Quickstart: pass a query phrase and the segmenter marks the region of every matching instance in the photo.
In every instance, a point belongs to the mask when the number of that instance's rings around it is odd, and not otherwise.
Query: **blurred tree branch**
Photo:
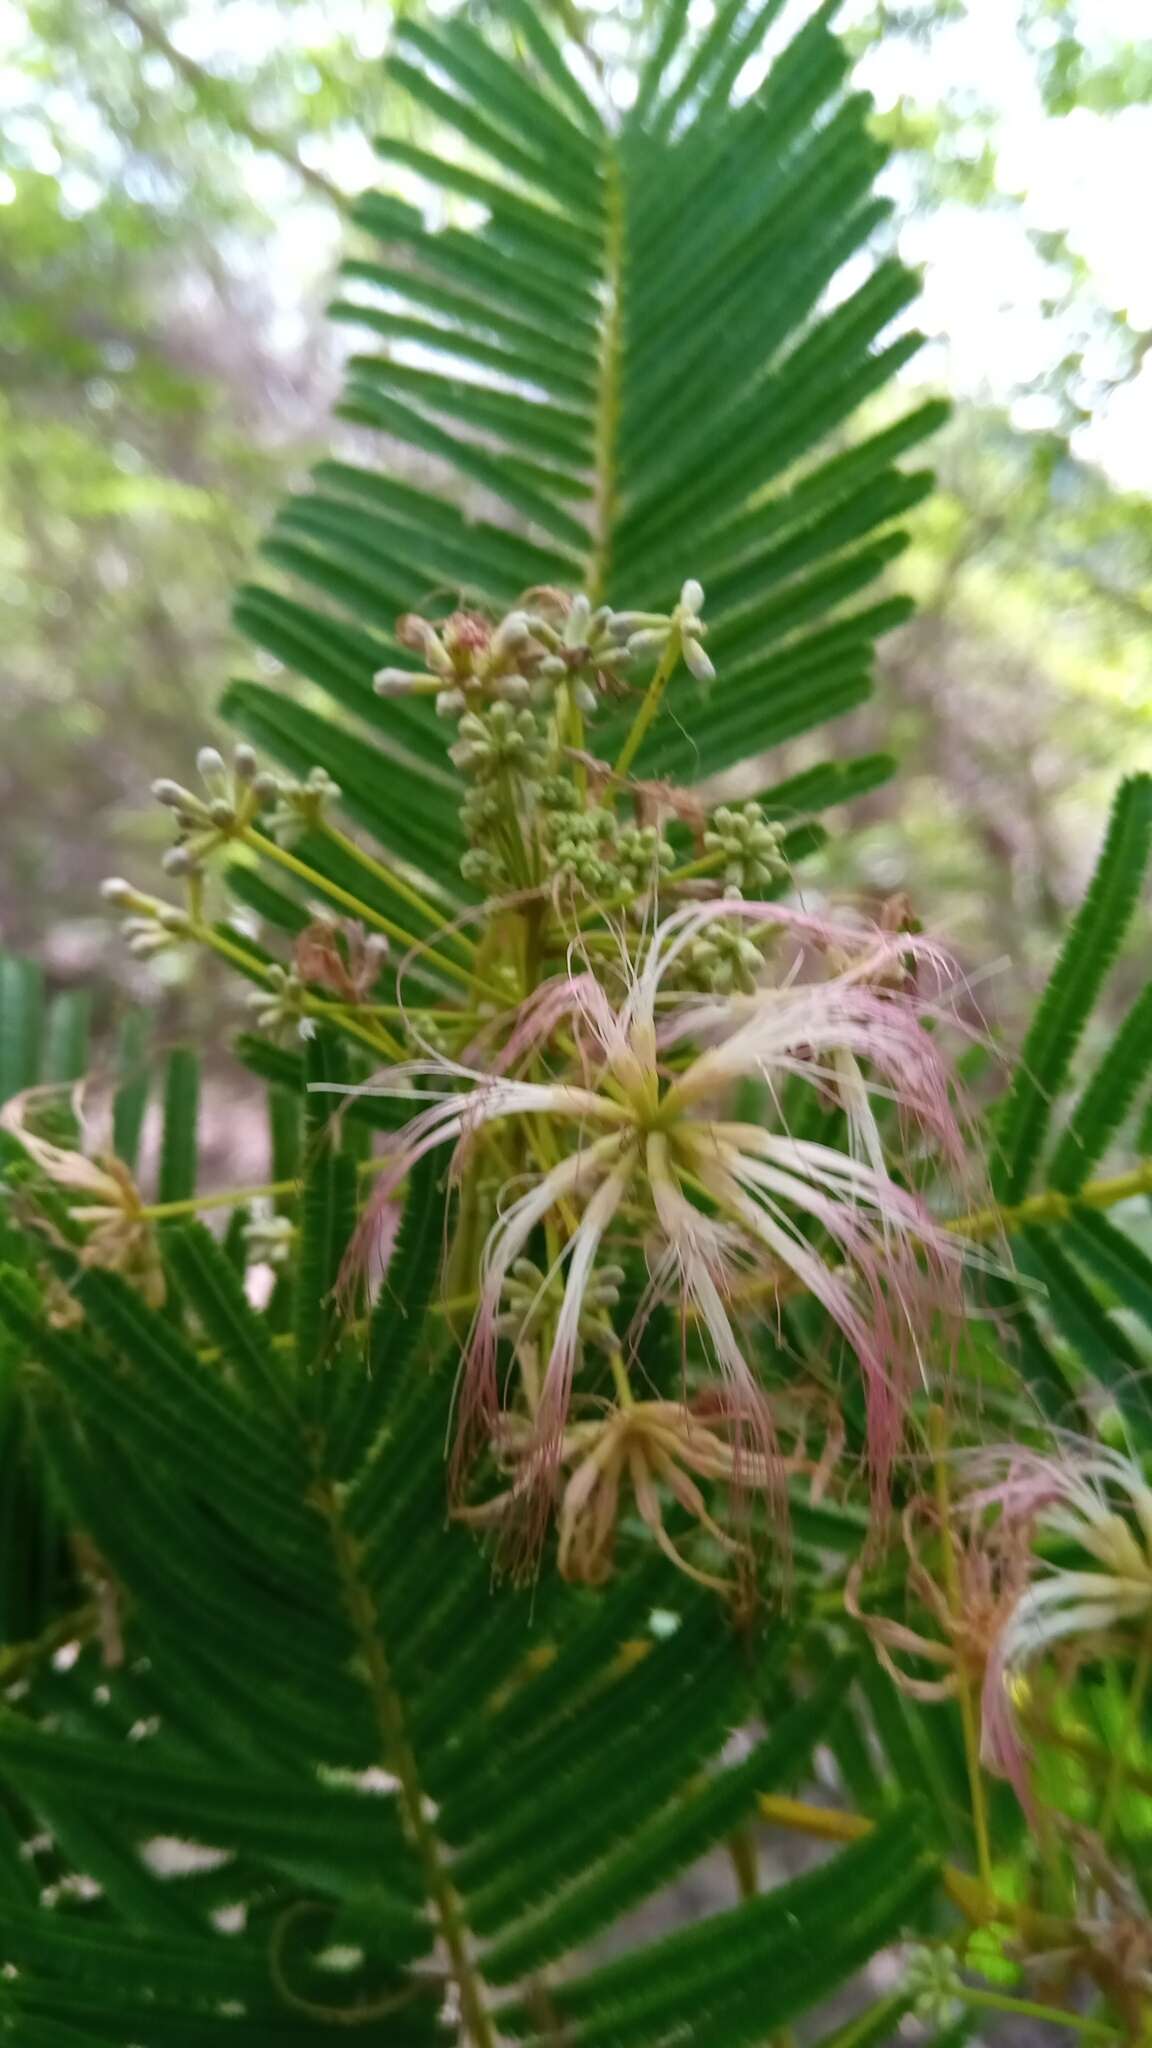
[[[108,9],[133,24],[145,44],[159,53],[190,86],[204,109],[260,151],[275,156],[310,188],[340,210],[346,205],[346,197],[332,181],[301,159],[288,143],[252,120],[244,108],[242,95],[178,48],[158,22],[132,4],[132,0],[104,0]]]

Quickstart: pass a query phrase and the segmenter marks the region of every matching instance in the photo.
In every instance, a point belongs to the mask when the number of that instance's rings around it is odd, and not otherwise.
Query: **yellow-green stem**
[[[1138,1652],[1121,1732],[1112,1753],[1098,1824],[1101,1841],[1107,1843],[1116,1818],[1119,1795],[1127,1779],[1130,1753],[1138,1737],[1152,1673],[1152,1625],[1145,1629]]]
[[[621,777],[627,774],[646,735],[660,707],[667,685],[679,662],[681,649],[681,636],[679,630],[673,626],[659,662],[639,707],[628,735],[614,766],[614,773]]]
[[[975,1927],[995,1922],[1015,1925],[1026,1940],[1040,1948],[1065,1946],[1076,1934],[1072,1923],[1048,1914],[1042,1914],[1025,1905],[989,1896],[980,1882],[970,1874],[946,1863],[940,1872],[944,1889],[957,1907]],[[763,1794],[756,1799],[760,1817],[771,1824],[818,1839],[848,1843],[860,1840],[873,1832],[876,1824],[868,1817],[832,1808],[817,1807],[783,1795]]]
[[[301,1183],[293,1178],[280,1181],[216,1191],[162,1203],[143,1205],[138,1213],[149,1220],[165,1220],[197,1213],[202,1210],[239,1206],[254,1200],[264,1198],[274,1199],[299,1193]],[[389,1157],[373,1157],[356,1162],[357,1175],[368,1176],[383,1171],[393,1163]]]
[[[70,1611],[52,1623],[37,1637],[3,1646],[0,1650],[0,1685],[8,1687],[69,1643],[86,1640],[98,1631],[101,1619],[99,1604],[92,1602]]]
[[[150,1221],[165,1221],[225,1207],[239,1207],[258,1199],[274,1199],[293,1195],[298,1192],[299,1184],[295,1179],[280,1181],[226,1190],[142,1206],[139,1213]]]
[[[1079,1208],[1108,1209],[1137,1196],[1152,1193],[1152,1158],[1142,1160],[1126,1173],[1088,1182],[1073,1193],[1054,1190],[1044,1191],[1015,1206],[994,1206],[948,1219],[945,1226],[950,1230],[969,1239],[983,1240],[1003,1232],[1008,1235],[1030,1225],[1064,1222],[1073,1217]]]
[[[984,1783],[980,1757],[979,1708],[974,1698],[971,1678],[958,1649],[955,1654],[955,1672],[980,1880],[987,1896],[992,1897],[993,1874]],[[928,1420],[934,1463],[935,1498],[940,1529],[945,1594],[949,1610],[955,1620],[960,1618],[963,1594],[960,1582],[952,1531],[946,1418],[941,1408],[933,1406]]]
[[[1108,2024],[1077,2013],[1031,2000],[1014,1998],[1010,1995],[962,1985],[957,1994],[967,2004],[975,2008],[1050,2022],[1095,2039],[1120,2042],[1123,2038],[1119,2032]]]
[[[471,988],[473,984],[473,975],[470,969],[438,952],[430,940],[416,936],[309,866],[285,848],[251,827],[242,834],[243,842],[263,858],[287,871],[322,897],[327,897],[338,904],[354,917],[389,937],[436,968],[440,973]],[[497,991],[485,990],[502,1000]]]
[[[367,1030],[343,1009],[304,996],[301,1001],[302,1014],[329,1019],[348,1035],[355,1038],[375,1054],[395,1060],[403,1057],[403,1049],[397,1040],[383,1029]],[[201,922],[190,922],[188,930],[191,937],[237,967],[245,974],[270,987],[274,985],[270,968],[239,945],[234,944],[212,926]]]
[[[326,821],[320,820],[320,829],[329,840],[375,879],[440,928],[442,937],[452,940],[470,959],[476,951],[475,943],[456,927],[445,923],[443,911],[425,899],[422,894],[390,868],[363,850],[354,840]]]
[[[706,855],[684,866],[673,869],[664,879],[666,885],[672,885],[716,873],[723,865],[728,856],[721,850]]]

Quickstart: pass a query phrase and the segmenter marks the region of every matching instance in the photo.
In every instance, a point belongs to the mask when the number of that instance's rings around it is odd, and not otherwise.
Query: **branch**
[[[346,203],[345,194],[323,174],[302,161],[288,144],[252,120],[234,104],[236,96],[225,80],[219,78],[181,51],[170,39],[160,24],[138,10],[131,0],[106,0],[106,5],[133,25],[145,43],[163,55],[178,74],[189,84],[200,101],[218,109],[222,98],[227,97],[231,103],[225,118],[228,126],[257,149],[276,157],[306,184],[333,205],[342,209]]]

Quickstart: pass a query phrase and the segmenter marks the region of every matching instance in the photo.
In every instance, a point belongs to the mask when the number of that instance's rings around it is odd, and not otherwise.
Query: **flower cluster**
[[[679,666],[698,687],[713,682],[701,585],[689,578],[669,611],[621,610],[552,589],[531,590],[501,619],[466,610],[397,621],[398,660],[375,676],[382,696],[430,696],[445,727],[445,761],[462,786],[463,879],[483,902],[461,923],[343,836],[329,813],[338,793],[321,769],[295,783],[260,768],[250,748],[200,754],[204,796],[164,781],[155,793],[175,814],[178,839],[165,866],[186,881],[186,904],[168,906],[117,881],[106,892],[131,912],[129,943],[142,954],[176,943],[205,943],[249,973],[257,1027],[307,1037],[322,1027],[348,1035],[368,1069],[359,1088],[410,1103],[409,1121],[388,1140],[346,1262],[342,1299],[381,1285],[405,1187],[424,1155],[444,1149],[459,1196],[445,1289],[468,1304],[459,1337],[455,1494],[458,1508],[535,1556],[554,1516],[561,1570],[595,1580],[609,1569],[620,1519],[633,1510],[655,1541],[706,1580],[746,1568],[740,1501],[755,1496],[783,1526],[789,1480],[828,1484],[828,1444],[848,1443],[840,1407],[855,1378],[861,1418],[850,1448],[884,1503],[917,1393],[942,1368],[959,1312],[965,1246],[940,1221],[930,1196],[962,1173],[964,1145],[939,1023],[952,971],[937,949],[898,920],[806,913],[788,902],[787,833],[754,800],[708,808],[695,793],[632,773]],[[311,918],[286,957],[270,957],[204,912],[205,873],[215,854],[270,863],[311,888]],[[424,920],[424,941],[349,892],[357,864]],[[649,1332],[657,1318],[674,1332],[675,1362],[654,1376]],[[406,992],[413,967],[437,985],[432,1008],[418,1009]],[[333,875],[308,865],[316,843],[333,847]],[[614,742],[603,759],[588,743],[593,718]],[[822,1451],[805,1437],[819,1411]]]

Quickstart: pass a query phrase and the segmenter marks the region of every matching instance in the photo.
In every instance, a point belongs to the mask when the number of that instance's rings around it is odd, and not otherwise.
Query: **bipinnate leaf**
[[[1011,1206],[1026,1194],[1042,1151],[1056,1099],[1066,1081],[1075,1049],[1126,932],[1144,881],[1152,839],[1152,776],[1138,775],[1126,779],[1117,793],[1106,837],[1088,893],[1071,927],[1057,963],[1025,1039],[997,1135],[999,1148],[993,1166],[993,1184],[998,1201]],[[1072,1172],[1072,1150],[1062,1157],[1063,1177]]]
[[[744,84],[780,8],[727,4],[695,39],[679,4],[656,8],[633,107],[625,118],[575,76],[552,20],[522,3],[515,9],[515,58],[462,18],[399,21],[389,70],[396,120],[376,144],[394,189],[362,194],[352,211],[368,247],[347,262],[334,316],[357,332],[340,412],[386,448],[386,458],[321,462],[310,489],[284,505],[264,549],[283,587],[245,587],[236,614],[243,631],[328,700],[328,715],[271,684],[235,681],[223,708],[248,736],[298,774],[319,762],[342,789],[345,813],[392,855],[459,898],[463,837],[444,769],[445,737],[427,698],[373,695],[374,671],[416,662],[395,636],[400,613],[462,604],[504,611],[527,589],[555,584],[624,607],[667,607],[688,575],[708,591],[709,651],[721,678],[704,718],[690,681],[677,677],[636,761],[637,773],[692,781],[728,768],[856,708],[868,694],[874,640],[907,614],[903,599],[876,588],[905,542],[900,524],[931,482],[899,465],[947,411],[933,400],[855,434],[853,418],[920,346],[903,324],[916,282],[892,256],[869,255],[888,209],[873,188],[885,154],[870,131],[868,97],[848,89],[846,56],[819,6],[748,92]],[[592,747],[611,759],[633,715],[625,706],[596,720]],[[483,209],[481,227],[454,225],[457,201]],[[816,778],[806,802],[836,801],[838,791]],[[846,292],[829,291],[848,263],[858,267]]]

